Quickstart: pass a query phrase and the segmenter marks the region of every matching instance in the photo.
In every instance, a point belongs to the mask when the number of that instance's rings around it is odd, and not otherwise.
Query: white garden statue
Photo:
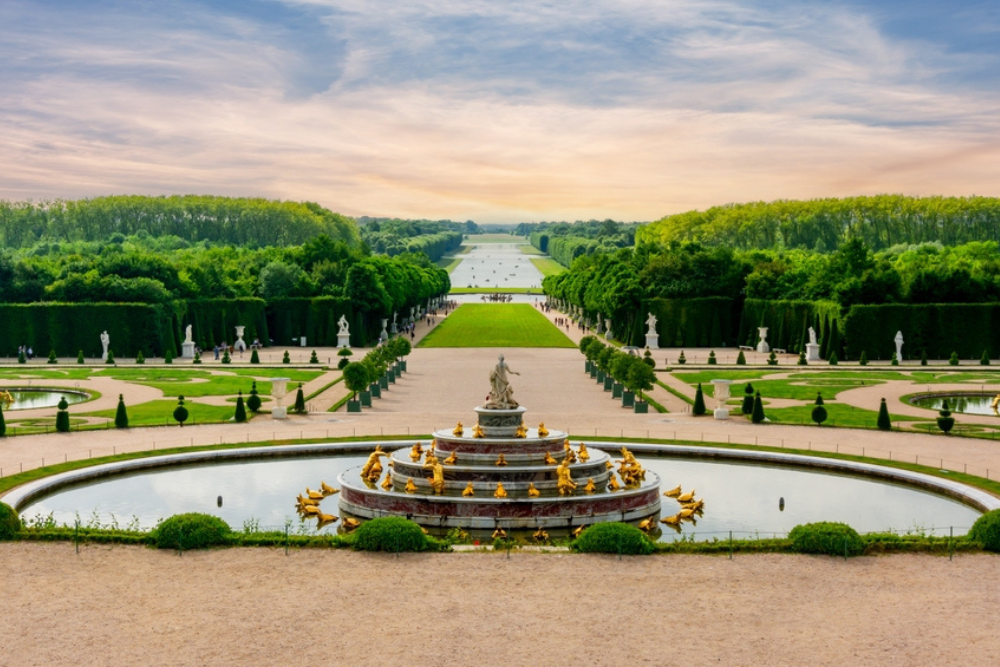
[[[656,334],[656,330],[657,318],[649,311],[646,323],[648,326],[647,335],[652,335]]]
[[[902,357],[901,350],[904,342],[902,332],[898,330],[894,338],[894,341],[896,349],[896,357],[897,361],[902,362]]]
[[[102,361],[107,361],[109,349],[110,338],[106,330],[100,334],[100,338],[103,350],[102,355]]]

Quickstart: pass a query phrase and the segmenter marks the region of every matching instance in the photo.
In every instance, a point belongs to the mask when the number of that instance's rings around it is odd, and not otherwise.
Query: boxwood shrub
[[[1000,552],[1000,510],[994,510],[986,513],[977,519],[968,534],[968,538],[982,544],[984,549],[994,552]]]
[[[4,503],[0,503],[0,540],[11,540],[16,538],[21,529],[21,521],[16,511],[8,505]]]
[[[789,538],[792,542],[792,550],[799,553],[814,554],[822,554],[834,556],[857,556],[863,554],[865,550],[865,542],[853,528],[846,524],[835,522],[819,522],[795,526],[789,533]]]
[[[364,551],[383,551],[392,553],[425,551],[431,546],[427,537],[423,532],[419,525],[402,517],[382,517],[363,522],[354,533],[354,549]]]
[[[215,516],[199,513],[186,513],[172,516],[161,523],[151,534],[152,542],[157,548],[184,549],[204,548],[226,544],[230,529],[226,522]]]
[[[602,553],[632,555],[647,555],[654,552],[655,547],[651,540],[638,528],[630,524],[617,522],[608,522],[593,525],[584,530],[571,544],[571,548],[575,551],[586,553]]]

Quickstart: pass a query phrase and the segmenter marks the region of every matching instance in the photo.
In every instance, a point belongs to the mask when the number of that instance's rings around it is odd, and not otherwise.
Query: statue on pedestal
[[[100,338],[103,350],[102,355],[102,361],[107,361],[109,348],[110,338],[106,330],[100,334]]]
[[[897,361],[902,361],[901,350],[903,343],[903,337],[901,331],[897,331],[897,332],[894,338],[894,341],[896,349],[896,357]]]
[[[656,335],[656,330],[657,318],[650,311],[647,318],[646,323],[648,326],[647,335]]]
[[[508,379],[508,372],[515,375],[520,375],[515,372],[505,363],[503,355],[499,355],[498,362],[494,369],[490,373],[490,379],[491,389],[488,400],[483,407],[493,409],[510,409],[517,408],[518,404],[513,398],[513,392]]]

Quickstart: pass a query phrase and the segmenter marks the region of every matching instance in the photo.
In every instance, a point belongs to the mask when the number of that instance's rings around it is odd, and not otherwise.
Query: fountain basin
[[[90,399],[90,395],[84,391],[67,389],[28,387],[0,387],[0,391],[8,391],[14,399],[14,403],[8,408],[4,407],[5,411],[34,409],[56,407],[62,398],[66,398],[67,403],[71,405],[84,402]]]
[[[950,411],[954,413],[990,416],[999,416],[997,410],[993,410],[992,403],[997,394],[992,392],[970,392],[952,391],[937,393],[919,393],[908,398],[909,402],[916,407],[938,411],[942,409],[944,400],[948,401]]]

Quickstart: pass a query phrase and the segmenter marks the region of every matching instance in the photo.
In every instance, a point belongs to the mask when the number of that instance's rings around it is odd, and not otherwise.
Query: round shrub
[[[597,523],[587,528],[572,542],[571,547],[574,551],[586,553],[602,553],[632,555],[647,555],[653,553],[655,547],[651,540],[638,528],[630,524],[617,522]]]
[[[792,542],[793,551],[808,554],[821,554],[835,556],[859,556],[865,551],[865,543],[856,531],[847,524],[835,522],[818,522],[796,526],[789,532],[789,537]]]
[[[1000,510],[994,510],[986,513],[977,519],[968,534],[968,538],[974,541],[981,543],[986,550],[994,552],[1000,552]]]
[[[402,517],[382,517],[363,522],[354,533],[354,549],[364,551],[383,551],[392,553],[424,551],[429,547],[428,540],[419,525]]]
[[[201,513],[186,513],[172,516],[161,523],[152,533],[153,542],[157,548],[182,549],[194,549],[222,545],[226,543],[230,528],[226,522],[217,517]]]
[[[8,505],[4,503],[0,503],[0,540],[10,540],[16,538],[21,529],[21,521],[16,511]]]

